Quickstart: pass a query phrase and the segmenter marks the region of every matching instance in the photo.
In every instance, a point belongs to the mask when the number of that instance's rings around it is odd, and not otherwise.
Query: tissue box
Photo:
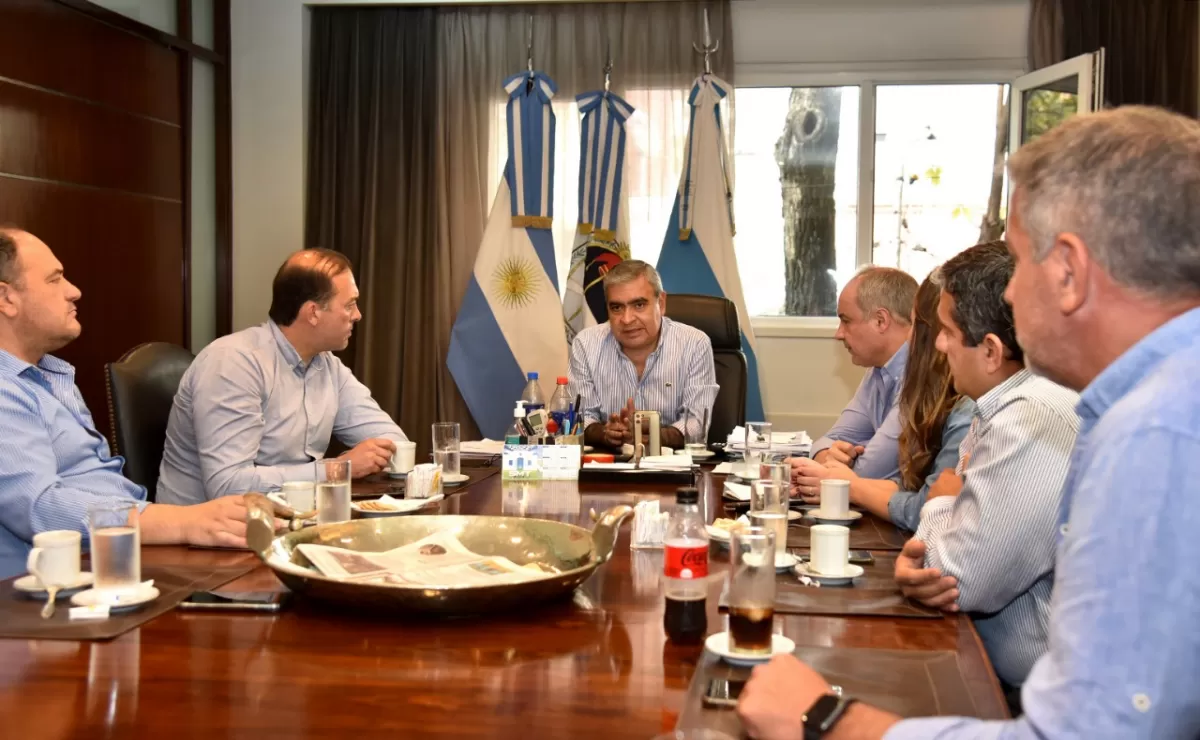
[[[579,476],[582,446],[577,445],[505,445],[502,455],[502,480],[576,480]]]
[[[408,474],[406,478],[406,485],[405,498],[429,498],[443,493],[442,472],[442,466],[430,463],[423,463],[415,466]]]

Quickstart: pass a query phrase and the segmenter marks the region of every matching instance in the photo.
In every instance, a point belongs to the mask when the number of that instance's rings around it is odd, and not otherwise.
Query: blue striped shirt
[[[1082,424],[1072,455],[1058,519],[1057,552],[1048,652],[1036,663],[1022,689],[1023,717],[1007,723],[960,718],[912,719],[895,725],[886,736],[891,739],[942,738],[990,740],[1170,738],[1200,738],[1200,631],[1195,628],[1200,609],[1200,507],[1200,386],[1195,381],[1200,362],[1200,309],[1193,309],[1153,331],[1104,370],[1082,393],[1077,408]]]
[[[406,439],[404,433],[373,399],[369,390],[330,352],[322,352],[305,364],[273,321],[217,339],[202,350],[183,377],[170,414],[157,494],[158,503],[189,505],[226,495],[279,490],[284,482],[312,480],[316,472],[312,462],[323,457],[333,434],[350,447],[370,438]]]
[[[671,425],[683,432],[685,411],[694,420],[691,431],[696,434],[702,419],[707,416],[711,424],[712,409],[719,387],[716,382],[712,345],[708,336],[693,327],[663,317],[658,346],[647,359],[642,377],[638,379],[636,367],[624,353],[608,322],[580,331],[571,346],[569,373],[569,392],[571,397],[580,396],[585,429],[589,424],[606,422],[609,415],[619,413],[631,397],[637,410],[657,410],[663,426]]]
[[[1079,395],[1029,371],[1022,370],[978,398],[976,417],[959,451],[969,458],[960,495],[932,498],[924,505],[916,537],[927,544],[926,564],[958,579],[959,607],[972,616],[998,676],[1013,687],[1023,683],[1033,665],[1046,649],[1055,560],[1054,550],[1059,501],[1080,422],[1074,408]]]
[[[818,453],[831,447],[836,440],[866,447],[865,452],[855,460],[853,467],[856,474],[863,478],[899,480],[899,437],[901,426],[898,415],[898,402],[910,346],[906,341],[883,367],[872,369],[864,378],[852,399],[828,433],[814,443],[811,454],[815,457]]]
[[[145,509],[146,490],[122,476],[124,458],[111,455],[107,442],[97,430],[75,382],[75,368],[68,363],[47,354],[34,366],[0,349],[0,579],[22,574],[34,534],[61,529],[81,532],[87,545],[87,507],[95,502],[140,501],[139,509]]]

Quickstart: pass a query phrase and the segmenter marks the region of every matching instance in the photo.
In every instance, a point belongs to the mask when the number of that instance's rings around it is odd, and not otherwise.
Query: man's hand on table
[[[959,595],[956,578],[949,576],[944,576],[939,569],[925,567],[926,545],[921,541],[914,538],[907,541],[897,558],[894,577],[904,595],[927,606],[949,612],[956,612],[960,609],[955,602]]]
[[[183,539],[184,544],[214,547],[246,547],[245,539],[248,510],[244,495],[232,495],[222,497],[191,506],[179,507],[183,516]]]
[[[817,453],[813,459],[819,463],[837,462],[847,466],[852,466],[857,457],[865,452],[865,447],[861,445],[856,445],[843,441],[835,441],[832,446]]]
[[[385,438],[373,438],[362,442],[338,457],[338,459],[351,461],[351,474],[354,479],[360,479],[369,475],[387,470],[396,447],[394,442]]]
[[[836,470],[831,467],[807,458],[789,458],[791,473],[792,492],[799,495],[802,499],[809,503],[819,503],[821,481],[830,478],[846,478],[844,473],[850,473],[849,469],[844,466]]]

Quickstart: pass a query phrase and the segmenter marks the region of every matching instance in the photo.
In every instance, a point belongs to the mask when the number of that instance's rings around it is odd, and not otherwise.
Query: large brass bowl
[[[592,531],[562,522],[525,518],[489,516],[408,516],[366,519],[307,528],[275,536],[273,511],[265,501],[249,501],[248,544],[293,592],[346,607],[366,607],[400,613],[450,616],[476,614],[536,603],[569,595],[611,556],[621,522],[633,512],[629,506],[617,506],[603,513]],[[554,572],[545,578],[523,583],[488,586],[456,586],[435,588],[371,583],[348,583],[322,576],[295,547],[307,543],[335,546],[358,551],[383,551],[408,544],[446,528],[452,530],[467,549],[485,556],[503,556],[520,565],[536,562]]]

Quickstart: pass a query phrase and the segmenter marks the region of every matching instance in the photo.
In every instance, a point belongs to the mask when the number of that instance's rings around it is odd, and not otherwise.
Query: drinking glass
[[[763,460],[763,456],[771,451],[771,440],[772,424],[767,422],[750,422],[746,424],[745,443],[745,467],[748,473],[756,469]]]
[[[775,557],[777,545],[776,532],[770,528],[754,526],[731,533],[731,565],[727,592],[729,609],[729,642],[731,653],[767,654],[771,653],[776,582]]]
[[[325,524],[351,520],[351,461],[342,459],[323,459],[315,462],[316,499],[318,524]]]
[[[774,482],[783,486],[786,495],[790,490],[791,465],[787,461],[787,456],[781,453],[769,452],[763,455],[759,468],[759,480]]]
[[[91,563],[95,589],[129,589],[138,586],[141,580],[139,512],[135,501],[123,502],[104,502],[91,504],[88,508],[88,524],[90,544]]]
[[[704,456],[707,451],[707,432],[706,415],[702,417],[685,411],[683,416],[684,422],[684,450],[696,460]]]
[[[787,488],[773,481],[767,480],[760,480],[753,483],[751,489],[751,505],[749,516],[752,525],[774,531],[777,545],[777,552],[781,554],[786,552],[788,503]]]
[[[433,446],[433,463],[441,465],[444,476],[453,476],[457,477],[460,473],[460,425],[456,422],[440,422],[432,424]]]

